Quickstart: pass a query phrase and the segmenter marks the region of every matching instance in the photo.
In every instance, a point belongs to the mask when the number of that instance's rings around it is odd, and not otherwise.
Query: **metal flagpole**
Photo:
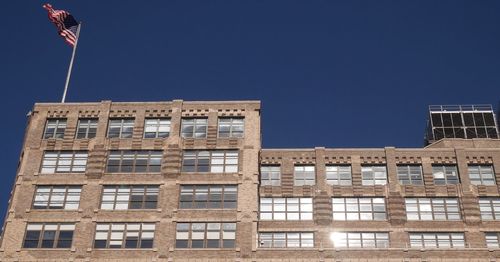
[[[77,31],[76,34],[76,38],[75,43],[73,47],[72,55],[69,66],[67,76],[64,90],[62,98],[61,103],[65,103],[65,100],[69,83],[72,70],[73,63],[76,51],[81,25],[82,24],[81,21],[78,25]]]

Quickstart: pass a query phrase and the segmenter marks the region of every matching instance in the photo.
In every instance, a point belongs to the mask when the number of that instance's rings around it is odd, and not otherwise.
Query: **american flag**
[[[68,44],[74,47],[77,37],[76,35],[79,24],[71,14],[66,11],[62,10],[54,10],[50,4],[46,4],[42,6],[48,11],[48,16],[50,21],[54,23],[57,28],[59,35],[63,37]]]

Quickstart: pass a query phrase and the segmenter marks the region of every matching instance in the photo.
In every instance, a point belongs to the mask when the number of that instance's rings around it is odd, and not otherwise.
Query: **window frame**
[[[332,220],[335,221],[387,221],[387,205],[385,197],[331,197],[332,207]],[[336,211],[335,205],[340,206],[341,202],[335,204],[334,199],[343,200],[343,211]],[[370,210],[363,210],[362,205],[366,205],[369,203],[361,203],[360,201],[361,199],[366,200],[370,200],[369,207],[370,205]],[[380,206],[380,203],[373,203],[377,200],[382,200],[383,204],[383,211],[376,211],[376,206]],[[361,214],[371,214],[371,219],[362,219],[363,215]],[[341,219],[336,219],[336,214],[343,214],[345,218]],[[383,214],[383,219],[376,219],[377,215],[375,214]],[[357,219],[352,219],[352,214],[357,214]],[[348,203],[348,200],[355,200],[357,203]],[[353,205],[356,205],[357,210],[354,210]],[[350,213],[351,215],[351,220],[350,217]]]
[[[133,135],[135,127],[135,118],[127,117],[123,118],[117,117],[119,118],[109,118],[108,121],[108,126],[106,136],[106,138],[111,139],[117,139],[115,138],[122,139],[128,139],[133,137]],[[117,135],[113,135],[113,136],[110,135],[111,131],[111,128],[117,128],[119,127],[119,131]],[[120,121],[119,126],[114,126],[112,125],[118,123],[112,123],[113,121],[117,121],[119,120]],[[124,132],[124,128],[131,128],[130,132]]]
[[[312,221],[314,218],[314,202],[312,197],[263,197],[259,199],[259,221]],[[271,207],[271,209],[263,208],[266,204]],[[309,208],[304,208],[310,205],[310,211]],[[266,217],[270,214],[270,218]],[[297,206],[296,208],[293,206]],[[267,201],[272,200],[269,202]]]
[[[148,173],[161,173],[161,170],[163,158],[163,150],[112,150],[108,152],[106,162],[105,170],[104,172],[109,174],[118,173],[141,173],[139,174]],[[145,160],[146,165],[138,164],[138,160],[142,162]],[[110,164],[111,161],[117,161],[117,164]],[[144,170],[137,170],[138,167],[144,167]],[[124,161],[128,161],[126,163],[131,163],[129,164],[123,165]],[[142,158],[142,156],[146,156],[146,158]],[[159,164],[155,164],[155,163],[159,161]],[[130,170],[127,169],[130,167]],[[116,171],[113,170],[116,168]]]
[[[329,164],[325,166],[325,176],[326,182],[328,185],[341,186],[352,186],[352,166],[350,165],[333,165]],[[342,178],[342,174],[347,174],[347,170],[340,170],[344,168],[348,168],[349,178],[349,179]],[[330,169],[335,168],[337,169],[336,171],[330,170],[329,171],[329,167]],[[329,174],[331,176],[336,176],[336,178],[329,178]],[[348,183],[343,182],[341,181],[348,181]]]
[[[260,185],[263,186],[281,186],[281,166],[279,165],[260,165]],[[274,168],[278,170],[271,170],[263,171],[263,168],[267,168],[271,169]],[[278,179],[273,178],[273,173],[274,175],[278,174]],[[267,177],[266,179],[264,176],[265,174]]]
[[[43,135],[43,139],[63,139],[65,134],[65,131],[67,127],[67,118],[47,118],[45,122],[45,125]],[[50,121],[55,121],[55,126],[53,131],[51,135],[47,137],[49,126],[51,125]]]
[[[346,249],[355,248],[389,248],[391,243],[390,242],[390,237],[389,232],[367,231],[360,232],[356,231],[343,231],[339,232],[331,232],[330,237],[332,244],[334,248],[348,248]],[[367,238],[369,234],[373,236],[373,238]],[[373,243],[373,246],[368,245],[369,243]],[[355,243],[359,243],[359,245],[354,245]],[[350,238],[351,236],[356,238]],[[373,239],[373,242],[369,241]]]
[[[468,174],[469,180],[471,184],[476,186],[480,185],[489,186],[497,186],[496,178],[496,174],[494,168],[492,164],[469,164],[468,167]],[[479,178],[474,180],[471,176],[471,168],[477,168],[477,174]],[[485,179],[484,176],[486,174],[490,174],[488,173],[483,172],[483,168],[485,168],[488,167],[491,172],[491,179]],[[486,184],[485,181],[490,181]],[[491,184],[488,183],[491,182]]]
[[[160,191],[160,185],[121,185],[116,185],[103,185],[101,192],[99,207],[100,210],[111,211],[137,210],[154,210],[158,208],[158,204]],[[133,201],[134,188],[143,189],[142,199],[140,208],[134,208],[133,203],[137,202],[139,201]],[[128,196],[127,205],[127,209],[116,208],[119,206],[120,202],[124,203],[124,200],[119,201],[118,198],[124,195],[125,192],[120,192],[119,189],[128,189],[127,196]],[[114,188],[113,200],[106,200],[104,199],[106,195],[110,196],[110,193],[106,194],[106,189],[111,189]],[[154,207],[147,207],[147,202],[153,202],[155,203]],[[111,209],[102,207],[107,204],[112,204],[113,206]],[[148,200],[148,196],[155,196],[155,201]],[[156,193],[157,194],[147,194],[150,193]]]
[[[97,118],[79,118],[78,120],[76,132],[75,137],[75,139],[91,139],[96,138],[99,119]],[[85,136],[81,137],[79,135],[83,133],[79,131],[85,129],[84,135]],[[90,132],[93,128],[95,132]],[[81,123],[83,122],[81,121],[88,121],[85,123]],[[82,127],[82,124],[86,125]]]
[[[228,222],[224,221],[222,222],[177,222],[176,225],[175,241],[174,245],[175,249],[188,249],[193,250],[216,249],[234,249],[238,246],[236,245],[237,227],[237,222]],[[214,234],[218,234],[217,242],[219,247],[212,247],[210,242],[211,239],[213,244],[216,238],[209,238],[210,233]],[[203,225],[203,231],[197,230],[194,229],[195,225]],[[218,224],[218,229],[216,232],[213,228],[209,230],[209,225],[215,225]],[[200,247],[193,247],[193,240],[203,245]],[[178,228],[182,225],[188,225],[187,230],[182,228],[180,229]],[[185,241],[185,247],[179,245],[179,241]],[[227,239],[229,244],[233,244],[226,247],[225,242]],[[200,235],[203,234],[202,238],[192,236],[196,235]],[[182,233],[182,236],[186,236],[187,238],[181,237],[180,233]],[[226,224],[229,228],[225,229]],[[227,234],[228,238],[224,238]],[[235,236],[232,238],[229,236]]]
[[[77,173],[81,174],[86,172],[87,168],[88,160],[88,151],[69,151],[63,150],[55,151],[47,150],[43,152],[42,160],[40,166],[39,173],[42,174],[72,173]],[[61,155],[65,154],[71,154],[71,158],[69,159],[70,165],[64,165],[59,162],[69,161],[67,158],[61,158]],[[75,165],[75,161],[84,161],[86,165]],[[57,171],[62,167],[67,167],[69,168],[69,171]],[[55,158],[53,157],[48,158],[47,155],[54,154],[57,156]],[[53,169],[53,172],[44,171],[44,169]],[[50,165],[45,162],[53,162],[56,164]],[[80,154],[81,156],[76,157]]]
[[[409,244],[411,248],[423,248],[427,249],[428,248],[432,249],[449,248],[465,248],[467,244],[464,232],[409,232],[408,234]],[[459,234],[462,238],[458,238],[458,241],[462,241],[463,245],[456,245],[461,242],[454,243],[453,239],[453,235],[458,236]],[[440,243],[444,241],[442,240],[448,240],[447,243],[450,244],[440,247]],[[428,246],[425,244],[431,242],[429,241],[433,241],[434,245]],[[426,234],[428,236],[434,236],[434,239],[429,238],[425,238]],[[413,246],[418,240],[419,246]],[[444,237],[440,239],[439,236]],[[417,240],[417,236],[421,236],[418,238]],[[445,239],[444,236],[448,237]],[[412,241],[412,236],[414,237]]]
[[[397,167],[397,176],[399,184],[405,186],[403,185],[420,186],[424,186],[423,172],[422,165],[420,164],[398,164]],[[416,170],[412,170],[412,168],[418,167],[419,173],[419,180],[414,177],[415,173],[411,172]],[[400,176],[406,176],[409,178],[405,179],[404,179]],[[408,181],[408,183],[404,182],[402,181]],[[406,170],[401,170],[404,168]],[[404,173],[400,172],[403,171]]]
[[[146,139],[153,139],[166,138],[170,136],[171,130],[171,118],[163,117],[159,117],[161,118],[146,118],[144,119],[144,123],[143,138]],[[153,132],[149,132],[147,131],[148,125],[153,126],[154,125],[148,124],[148,121],[152,121],[155,120],[156,122],[154,126],[155,127],[155,131]],[[163,127],[161,123],[163,121],[168,121],[168,125],[164,126]],[[169,129],[167,130],[169,131],[161,132],[160,131],[161,127]],[[148,137],[147,134],[149,133],[153,133],[155,135],[152,137]],[[163,135],[159,134],[162,133],[167,133]]]
[[[376,186],[378,185],[383,186],[387,184],[388,182],[388,177],[387,166],[385,165],[361,165],[361,171],[362,185],[365,186]],[[384,179],[377,178],[377,174],[379,174],[382,172],[379,170],[373,170],[375,169],[379,169],[383,168],[384,174]],[[373,176],[370,179],[365,176],[369,175]],[[370,169],[371,170],[366,170],[366,169]],[[382,182],[384,183],[379,183]]]
[[[180,134],[181,138],[188,139],[205,139],[207,138],[208,128],[208,117],[182,117],[181,120],[181,125]],[[189,120],[193,120],[192,127],[192,132],[185,132],[184,129],[189,128],[185,126],[189,123],[184,122]],[[204,132],[197,132],[197,129],[203,127],[204,124]],[[205,120],[204,123],[197,123],[197,120]],[[197,136],[197,134],[204,134],[201,136]],[[192,135],[187,135],[187,134],[191,134]]]
[[[74,230],[75,232],[76,224],[74,223],[66,223],[52,222],[48,223],[40,222],[28,222],[25,227],[22,245],[22,249],[28,249],[32,250],[39,249],[59,249],[57,250],[66,249],[71,249],[73,246]],[[41,225],[41,229],[39,231],[37,242],[37,247],[26,247],[27,237],[29,231],[38,231],[36,230],[29,230],[30,225],[34,226],[37,225]],[[67,231],[71,231],[71,244],[67,247],[58,247],[61,241],[60,234],[61,236],[61,231],[65,232]],[[43,243],[45,240],[44,236],[46,231],[55,231],[54,235],[53,240],[52,247],[43,247]],[[61,230],[61,226],[68,226],[74,228],[71,230]],[[46,227],[49,226],[56,226],[56,230],[47,230]],[[63,239],[64,241],[68,241],[68,239]]]
[[[152,249],[154,248],[156,231],[156,223],[154,222],[97,222],[94,227],[95,229],[92,246],[93,249],[106,250],[110,249],[111,250],[134,249],[135,250]],[[138,232],[136,241],[137,241],[136,247],[131,247],[127,246],[127,237],[129,232]],[[103,233],[106,232],[105,247],[97,247],[97,241],[103,241],[102,237],[98,239],[98,233]],[[121,241],[121,247],[111,247],[111,241]],[[113,238],[113,232],[121,232],[122,236],[120,240]],[[123,225],[123,230],[113,230],[113,225]],[[150,247],[142,247],[142,243],[146,241],[152,242]],[[108,225],[107,231],[97,229],[101,225]],[[147,238],[143,237],[145,233],[152,233],[152,238]],[[139,225],[139,230],[129,229],[130,226],[136,226]],[[154,228],[152,229],[144,229],[145,226]]]
[[[237,209],[238,199],[238,185],[234,184],[202,184],[185,184],[180,185],[179,196],[178,209],[189,210],[233,210]],[[183,201],[183,187],[191,187],[191,201]],[[206,199],[203,201],[196,201],[201,199],[197,194],[197,189],[206,187]],[[212,193],[213,189],[218,187],[222,188],[221,189],[220,194],[220,199],[214,199],[220,201],[210,201],[212,196],[217,195]],[[210,203],[216,203],[219,202],[219,207],[211,207]],[[228,187],[236,190],[231,192],[235,192],[235,194],[228,193]],[[191,207],[183,207],[183,203],[191,203]],[[234,204],[234,207],[224,207],[229,203]],[[198,207],[198,203],[202,203],[205,204],[205,207]],[[229,198],[230,195],[235,195],[234,199]],[[205,195],[200,193],[199,195]]]
[[[217,137],[220,138],[235,138],[239,139],[240,138],[244,138],[245,124],[245,118],[243,117],[218,117],[217,132]],[[221,119],[224,120],[230,120],[229,124],[227,125],[228,124],[225,125],[229,127],[228,135],[226,136],[221,136]],[[237,127],[241,127],[241,133],[237,131],[233,130]],[[235,120],[241,120],[241,124],[239,123],[234,123]],[[227,132],[223,132],[224,135]],[[236,134],[235,133],[240,135],[234,135]]]
[[[432,169],[433,181],[434,185],[453,185],[460,184],[460,176],[459,174],[457,165],[453,164],[434,164],[432,165]],[[441,181],[442,179],[445,183],[437,183],[435,182],[439,179],[436,179],[436,175],[439,171],[443,174],[443,178],[438,180]],[[447,173],[452,172],[454,171],[455,172],[456,180],[452,179],[448,178],[453,175],[450,175]],[[454,168],[454,170],[448,170],[448,168]],[[449,183],[449,181],[457,181],[453,183]]]
[[[293,175],[294,181],[294,186],[312,186],[316,185],[316,169],[315,165],[300,165],[296,164],[295,166],[294,164],[294,171]],[[306,169],[312,167],[313,171],[307,171]],[[312,179],[309,177],[312,173]],[[302,170],[297,170],[299,169],[304,169]]]
[[[290,231],[276,232],[258,232],[258,239],[259,243],[258,248],[269,249],[276,249],[299,248],[314,248],[315,246],[314,240],[315,240],[314,236],[315,232],[313,231]],[[292,241],[290,240],[298,240],[298,246],[294,245],[289,245]],[[279,240],[284,241],[282,246],[277,245],[275,240]],[[271,245],[269,246],[264,245],[265,240],[269,240]],[[270,235],[272,238],[263,238],[263,235]],[[298,238],[293,238],[289,236],[295,235],[298,234]],[[312,241],[312,245],[307,244],[307,240]],[[285,238],[278,238],[277,235],[283,235]],[[308,237],[310,235],[313,237]]]
[[[32,210],[57,210],[74,211],[79,209],[80,205],[81,196],[82,190],[82,185],[37,185],[34,192],[31,207]],[[65,188],[64,195],[62,202],[62,208],[51,208],[51,203],[53,204],[52,200],[54,196],[53,194],[55,188]],[[36,206],[37,200],[36,200],[39,194],[43,196],[43,192],[39,192],[39,190],[45,188],[49,189],[47,201],[47,205],[42,208],[37,208]],[[68,196],[71,196],[70,189],[79,189],[78,195],[78,199],[76,208],[65,208],[70,203],[77,202],[74,200],[68,200]],[[37,201],[40,202],[46,202],[44,201]]]
[[[181,169],[181,173],[213,173],[217,174],[238,173],[240,169],[240,155],[239,150],[184,150],[182,157]],[[222,172],[214,172],[214,169],[219,169],[217,168],[222,168]],[[207,170],[199,169],[206,166]],[[191,162],[192,160],[193,164],[191,165],[185,164]],[[201,165],[200,162],[203,163],[206,161],[206,165]],[[222,158],[217,155],[222,153]],[[236,160],[236,164],[233,164],[234,160]],[[219,163],[221,159],[223,163]]]
[[[484,232],[486,247],[489,248],[497,249],[500,248],[500,232]],[[494,242],[490,241],[492,240],[492,235],[495,239],[493,240],[495,240]],[[493,245],[494,243],[494,247]]]
[[[461,204],[459,198],[441,197],[433,197],[429,198],[421,197],[409,197],[405,199],[405,209],[406,217],[408,221],[461,221],[463,216],[462,215],[462,211]],[[408,211],[408,204],[415,204],[416,211]],[[449,202],[453,200],[456,201],[456,205],[457,211],[450,211],[450,208],[452,208],[454,203]],[[438,216],[437,218],[438,214],[442,214],[445,218],[441,220]],[[418,217],[418,219],[414,219],[410,218],[412,215]],[[451,218],[449,217],[457,214],[458,218]],[[438,203],[439,201],[443,201],[441,209],[439,206],[442,203]],[[415,203],[409,203],[410,200],[415,201]],[[427,210],[426,206],[430,207],[430,210]],[[430,219],[426,219],[430,215]]]
[[[500,220],[500,198],[494,197],[481,197],[478,199],[478,203],[480,214],[481,221],[482,220],[487,221],[491,221]],[[486,205],[489,210],[487,214],[483,209]],[[486,217],[485,212],[487,215]],[[487,218],[490,217],[492,218]]]

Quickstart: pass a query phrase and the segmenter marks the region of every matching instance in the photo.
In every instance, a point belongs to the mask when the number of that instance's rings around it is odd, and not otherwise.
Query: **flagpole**
[[[71,58],[68,70],[65,86],[62,98],[61,103],[65,103],[65,100],[70,79],[75,55],[78,41],[79,37],[80,30],[82,22],[81,24],[81,21],[78,25],[77,29],[76,36],[75,44],[74,44]]]

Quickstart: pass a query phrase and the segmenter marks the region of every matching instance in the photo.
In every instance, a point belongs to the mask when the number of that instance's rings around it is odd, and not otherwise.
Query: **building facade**
[[[500,140],[493,137],[495,132],[488,129],[486,138],[433,138],[425,148],[400,148],[332,149],[319,147],[308,149],[261,149],[260,101],[194,102],[175,100],[171,102],[148,102],[126,103],[105,101],[98,103],[36,103],[29,119],[22,152],[1,239],[0,261],[339,261],[500,261]]]

